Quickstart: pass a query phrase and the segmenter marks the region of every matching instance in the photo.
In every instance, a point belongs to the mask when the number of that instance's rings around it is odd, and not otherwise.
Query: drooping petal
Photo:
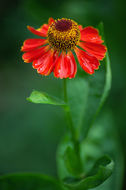
[[[77,65],[75,61],[75,59],[72,53],[70,52],[64,57],[64,61],[67,63],[69,71],[68,70],[69,76],[69,78],[74,78],[76,74],[77,70]]]
[[[96,29],[90,26],[89,26],[87,27],[86,27],[80,31],[81,33],[81,40],[84,41],[96,43],[100,44],[104,42],[101,38],[100,34],[99,36],[99,31]]]
[[[95,69],[98,69],[99,65],[100,65],[98,59],[90,54],[80,49],[76,49],[76,51],[75,51],[79,62],[83,70],[85,70],[87,73],[92,74],[93,74]]]
[[[67,78],[68,75],[67,74],[68,72],[66,68],[66,64],[64,62],[64,55],[62,52],[56,61],[55,64],[54,72],[54,76],[58,78]]]
[[[38,48],[34,50],[27,52],[23,54],[22,59],[25,61],[23,62],[29,63],[43,55],[47,50],[48,48],[48,46],[43,46],[45,47]]]
[[[49,57],[51,55],[53,58],[53,63],[55,63],[56,58],[58,58],[58,56],[56,52],[52,53],[49,49],[48,51],[44,52],[42,56],[35,60],[34,60],[32,65],[34,69],[38,69],[42,63],[45,58],[46,60],[46,57]],[[54,65],[55,64],[53,64],[53,65]]]
[[[21,46],[21,51],[25,51],[23,52],[27,51],[30,51],[45,44],[46,44],[46,39],[29,39],[25,40],[22,47]]]
[[[73,78],[75,76],[77,69],[76,63],[74,58],[72,54],[72,53],[67,54],[61,53],[61,54],[58,58],[55,63],[54,74],[55,77],[63,79],[64,78]]]
[[[52,71],[54,67],[54,62],[55,64],[54,59],[54,53],[49,50],[49,51],[45,53],[42,57],[37,60],[36,59],[33,63],[33,67],[36,68],[37,68],[37,72],[42,75],[46,75],[45,76],[49,75]]]
[[[58,58],[58,54],[60,54],[56,51],[54,51],[53,56],[53,62],[55,63]]]
[[[34,34],[42,37],[45,37],[47,33],[44,31],[46,30],[45,27],[43,31],[42,29],[43,25],[42,27],[38,29],[34,29],[33,27],[29,26],[27,26],[28,30]],[[48,29],[47,28],[47,30],[48,30]]]
[[[41,55],[43,56],[41,56],[37,59],[34,60],[32,64],[32,65],[34,69],[38,69],[42,63],[42,62],[46,57],[48,55],[48,51],[46,51]]]
[[[103,59],[105,56],[105,54],[107,50],[106,46],[105,46],[102,44],[98,44],[90,42],[80,42],[79,46],[80,44],[80,48],[81,47],[88,52],[94,56],[99,60],[103,60]]]

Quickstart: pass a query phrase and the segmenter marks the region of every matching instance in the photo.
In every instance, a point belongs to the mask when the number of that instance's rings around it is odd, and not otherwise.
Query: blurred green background
[[[126,108],[126,78],[125,49],[126,19],[125,2],[122,0],[62,0],[64,1],[56,0],[51,1],[49,0],[6,0],[1,1],[0,12],[1,33],[0,60],[0,132],[0,174],[25,171],[40,172],[51,175],[56,175],[56,160],[55,156],[58,142],[66,130],[66,124],[64,121],[64,114],[61,108],[47,105],[35,105],[26,101],[26,99],[33,89],[44,91],[62,97],[62,80],[54,79],[53,75],[47,77],[43,77],[37,74],[35,69],[33,71],[31,64],[26,64],[22,62],[20,48],[23,41],[28,38],[36,37],[27,30],[26,26],[30,25],[36,28],[47,22],[48,18],[52,17],[56,19],[64,17],[71,18],[84,26],[91,25],[96,26],[100,21],[104,22],[106,42],[110,53],[112,73],[113,77],[112,82],[112,88],[109,96],[101,112],[111,112],[114,124],[115,130],[119,135],[121,146],[125,160],[126,158],[126,126],[125,122]],[[125,179],[124,181],[123,188],[126,189]]]

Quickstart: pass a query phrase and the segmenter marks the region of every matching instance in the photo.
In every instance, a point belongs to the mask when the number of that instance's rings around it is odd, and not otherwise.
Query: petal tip
[[[56,21],[51,17],[48,19],[48,24],[50,25],[54,22]]]
[[[24,58],[24,54],[23,53],[22,58],[25,63],[29,63],[29,60]]]
[[[25,63],[30,63],[28,62],[30,61],[26,60],[23,59]]]
[[[20,51],[23,51],[23,46],[21,46]]]

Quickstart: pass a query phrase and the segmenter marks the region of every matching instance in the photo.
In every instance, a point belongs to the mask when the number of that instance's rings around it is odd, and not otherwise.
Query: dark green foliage
[[[59,182],[54,179],[54,178],[40,174],[29,174],[25,173],[23,174],[14,174],[3,176],[0,177],[0,190],[63,190]]]

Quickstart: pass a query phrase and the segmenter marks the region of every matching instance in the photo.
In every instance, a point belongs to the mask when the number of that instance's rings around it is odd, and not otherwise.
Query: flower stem
[[[65,108],[67,118],[68,122],[68,126],[72,136],[72,140],[75,141],[76,139],[75,131],[73,127],[73,124],[71,116],[70,109],[68,103],[67,88],[67,81],[66,80],[68,79],[63,79],[64,85],[64,100],[67,105]]]
[[[74,128],[72,119],[70,111],[70,108],[68,104],[67,88],[67,79],[63,79],[64,91],[64,100],[67,105],[67,106],[64,107],[64,111],[65,110],[68,123],[68,125],[71,135],[72,140],[74,147],[75,150],[80,160],[80,149],[79,151],[80,147],[79,149],[79,143],[77,138],[75,129]]]

